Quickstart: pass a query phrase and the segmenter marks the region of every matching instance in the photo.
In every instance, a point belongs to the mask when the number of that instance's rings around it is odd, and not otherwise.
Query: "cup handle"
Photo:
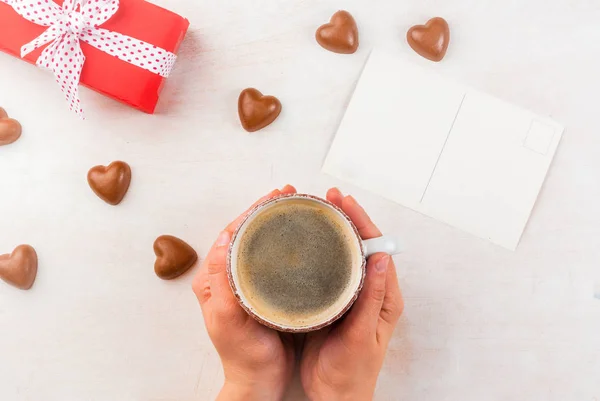
[[[394,255],[400,253],[402,250],[400,245],[400,241],[396,238],[388,236],[384,236],[365,240],[363,242],[364,246],[366,255],[368,257],[376,253],[386,253],[390,255]]]

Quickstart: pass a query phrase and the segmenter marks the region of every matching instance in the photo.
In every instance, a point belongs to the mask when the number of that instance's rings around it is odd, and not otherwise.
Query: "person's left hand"
[[[205,259],[199,272],[194,279],[192,287],[200,303],[208,333],[221,358],[225,376],[225,383],[217,399],[231,401],[242,400],[247,401],[258,400],[262,401],[281,400],[292,377],[294,366],[294,352],[293,337],[288,334],[280,333],[260,324],[244,311],[233,294],[229,284],[226,269],[226,257],[233,233],[248,211],[231,223],[220,235]],[[259,200],[256,204],[281,194],[296,193],[295,188],[289,185],[280,190],[275,190]]]

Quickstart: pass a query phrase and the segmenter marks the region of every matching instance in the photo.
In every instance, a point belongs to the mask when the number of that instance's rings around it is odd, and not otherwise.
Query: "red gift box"
[[[153,113],[166,78],[117,58],[102,51],[80,40],[80,46],[86,58],[80,78],[80,84],[148,113]],[[172,12],[142,0],[120,0],[119,8],[111,18],[99,27],[141,40],[176,54],[189,26],[188,20]],[[0,0],[0,50],[20,58],[21,47],[41,35],[48,27],[34,24],[21,16],[9,5]],[[23,59],[34,64],[46,45],[26,55]],[[62,5],[63,0],[54,0],[58,5]]]

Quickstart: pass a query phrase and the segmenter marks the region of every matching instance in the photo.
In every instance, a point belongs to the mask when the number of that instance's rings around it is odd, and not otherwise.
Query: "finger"
[[[329,189],[326,195],[326,199],[340,208],[342,208],[343,199],[344,197],[340,190],[337,188],[333,188]]]
[[[206,269],[212,293],[220,295],[223,293],[229,293],[224,289],[229,289],[229,283],[226,270],[228,247],[231,240],[231,233],[225,230],[224,229],[219,235],[208,254],[205,261]]]
[[[386,281],[386,294],[382,308],[381,316],[383,320],[392,325],[395,325],[403,310],[403,300],[401,291],[398,280],[397,272],[394,261],[390,258],[390,262],[388,266]]]
[[[203,265],[194,278],[192,284],[192,288],[201,306],[205,304],[210,298],[210,286],[207,269]]]
[[[251,206],[237,218],[228,225],[225,230],[231,233],[233,233],[241,223],[248,213],[251,212],[254,207],[263,202],[269,199],[281,194],[281,191],[279,189],[275,189],[268,194],[262,197]]]
[[[390,259],[385,286],[385,296],[381,310],[381,319],[393,330],[404,310],[404,302],[398,281],[398,275],[396,271],[396,266],[391,258]]]
[[[381,231],[377,228],[363,208],[358,203],[352,196],[347,196],[343,198],[342,209],[348,215],[355,225],[363,239],[368,239],[378,237],[382,235]]]
[[[369,339],[376,340],[377,329],[386,291],[386,285],[387,271],[390,259],[390,256],[385,254],[375,254],[368,260],[366,276],[364,286],[356,302],[346,318],[341,325],[341,334],[350,344],[355,343],[360,343]]]
[[[211,301],[211,307],[216,314],[227,319],[233,323],[236,318],[245,318],[246,315],[234,296],[230,286],[226,268],[227,262],[227,254],[232,234],[224,229],[220,234],[207,256],[205,262],[210,287]]]
[[[404,304],[401,291],[399,285],[395,265],[391,257],[388,267],[386,281],[386,292],[380,315],[382,324],[377,328],[381,338],[387,342],[392,336],[397,323],[404,309]]]
[[[295,187],[291,185],[287,184],[289,185],[284,186],[281,190],[281,194],[294,194],[297,192]]]

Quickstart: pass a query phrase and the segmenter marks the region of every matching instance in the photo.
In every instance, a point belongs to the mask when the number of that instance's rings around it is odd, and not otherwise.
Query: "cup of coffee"
[[[255,319],[266,326],[285,332],[306,332],[319,329],[336,321],[352,306],[362,288],[365,276],[366,259],[376,252],[399,253],[399,242],[389,237],[381,237],[368,240],[362,240],[354,224],[342,210],[328,201],[311,195],[291,194],[270,199],[258,205],[249,212],[234,234],[228,251],[227,272],[232,290],[242,307]]]

